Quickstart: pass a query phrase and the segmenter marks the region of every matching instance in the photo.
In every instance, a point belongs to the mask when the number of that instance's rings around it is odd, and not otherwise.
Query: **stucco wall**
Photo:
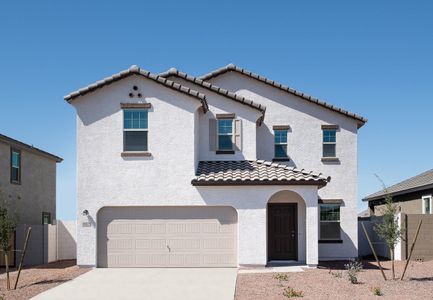
[[[305,203],[305,216],[302,205],[298,213],[304,215],[305,231],[300,230],[300,256],[310,264],[316,265],[319,253],[321,259],[346,258],[357,256],[356,192],[356,124],[353,120],[311,104],[258,83],[229,77],[218,83],[224,87],[243,85],[239,93],[267,106],[265,124],[258,128],[255,123],[260,113],[250,108],[206,91],[210,112],[203,114],[199,100],[164,87],[145,78],[132,76],[74,100],[73,104],[77,111],[77,209],[78,265],[96,265],[96,237],[97,213],[103,206],[194,205],[230,205],[238,211],[239,252],[239,264],[267,264],[267,224],[266,209],[268,201],[275,194],[283,190],[290,190],[300,195]],[[194,187],[191,183],[198,160],[272,159],[273,143],[272,125],[290,124],[289,142],[290,164],[333,177],[331,183],[319,191],[321,198],[343,199],[344,203],[341,209],[342,244],[318,245],[318,192],[315,186],[250,186]],[[149,113],[149,149],[152,157],[133,157],[125,158],[121,156],[123,144],[121,102],[147,101],[153,105]],[[220,112],[233,112],[243,120],[242,152],[238,152],[234,155],[216,155],[209,151],[209,140],[208,117]],[[337,124],[341,127],[337,135],[337,153],[340,160],[338,164],[321,163],[322,143],[322,132],[320,126],[324,124]],[[132,100],[128,95],[135,84],[145,98]],[[82,216],[82,210],[89,210],[89,217]],[[296,200],[286,197],[288,202]],[[202,90],[195,85],[194,89]]]
[[[400,202],[395,203],[398,209],[398,211],[408,214],[422,214],[422,200],[420,199],[415,199],[410,201]],[[375,216],[382,216],[384,212],[386,204],[383,204],[375,206]]]
[[[248,106],[238,103],[214,92],[210,91],[190,82],[180,78],[172,76],[168,78],[181,84],[192,88],[202,93],[206,94],[206,98],[209,105],[209,110],[206,114],[200,113],[199,116],[199,147],[198,152],[199,160],[207,161],[212,160],[254,160],[257,158],[256,145],[256,123],[262,114],[257,110]],[[242,120],[242,147],[241,151],[236,151],[234,155],[223,155],[219,154],[217,155],[215,151],[209,151],[209,119],[216,119],[216,114],[222,113],[235,113],[237,119]]]
[[[239,264],[266,264],[266,205],[271,196],[285,187],[280,186],[252,187],[248,186],[228,187],[193,187],[191,181],[195,172],[193,158],[197,157],[194,134],[196,128],[197,114],[201,114],[199,101],[160,86],[146,79],[135,77],[131,77],[73,101],[77,111],[77,152],[78,206],[77,211],[78,265],[96,265],[96,238],[97,212],[105,206],[133,205],[137,206],[158,205],[229,205],[237,209],[239,221]],[[149,113],[149,150],[153,155],[149,158],[122,158],[122,113],[119,103],[133,101],[128,96],[132,85],[137,85],[148,102],[152,103],[152,109]],[[307,223],[312,237],[306,257],[310,264],[317,264],[317,188],[312,186],[290,188],[301,196],[312,209],[307,214]],[[81,216],[81,212],[86,209],[90,212],[88,217]],[[255,147],[246,148],[253,154]]]
[[[257,159],[273,160],[273,125],[290,125],[291,129],[288,134],[288,151],[291,161],[287,164],[303,169],[321,172],[327,176],[331,176],[332,180],[325,188],[319,190],[319,195],[324,199],[343,199],[344,204],[341,208],[341,214],[342,244],[319,244],[319,255],[321,259],[345,258],[357,256],[357,125],[356,121],[340,114],[324,108],[315,104],[309,103],[305,100],[243,75],[233,72],[228,72],[210,80],[213,83],[266,106],[266,114],[264,123],[261,127],[257,127]],[[325,163],[321,161],[322,155],[322,131],[321,126],[326,124],[339,125],[337,133],[337,155],[340,163]]]
[[[400,212],[407,214],[423,214],[423,205],[422,198],[433,195],[433,189],[429,188],[426,189],[394,196],[393,195],[392,200],[398,208]],[[369,208],[372,215],[380,216],[383,215],[383,211],[385,206],[385,199],[374,200],[369,202]]]
[[[0,177],[0,189],[6,197],[11,196],[11,209],[16,212],[20,224],[42,224],[42,212],[50,212],[53,220],[56,218],[56,163],[55,161],[28,151],[17,145],[12,144],[13,148],[21,150],[21,184],[14,184],[10,183],[10,151],[11,145],[0,140]],[[16,199],[19,195],[20,199]]]

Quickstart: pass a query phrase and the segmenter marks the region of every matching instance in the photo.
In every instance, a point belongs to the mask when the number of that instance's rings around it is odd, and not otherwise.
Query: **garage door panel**
[[[228,207],[111,207],[102,209],[98,215],[98,267],[228,267],[237,266],[237,215],[235,209]]]

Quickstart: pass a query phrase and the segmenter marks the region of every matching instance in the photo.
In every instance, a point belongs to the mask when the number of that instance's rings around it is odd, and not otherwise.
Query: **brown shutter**
[[[217,120],[215,119],[209,119],[209,150],[212,151],[216,151],[217,129]]]
[[[234,121],[235,131],[235,137],[234,135],[235,142],[235,150],[237,151],[241,151],[242,149],[242,142],[241,138],[242,132],[241,120],[239,119],[235,119]]]

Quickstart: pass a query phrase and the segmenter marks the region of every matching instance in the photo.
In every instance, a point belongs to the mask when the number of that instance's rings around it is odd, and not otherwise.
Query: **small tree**
[[[395,264],[394,260],[395,256],[395,248],[398,243],[402,238],[403,232],[400,228],[396,217],[398,212],[398,207],[392,202],[392,196],[388,193],[388,189],[384,183],[378,175],[376,176],[380,182],[381,182],[385,192],[385,207],[383,211],[383,221],[379,223],[375,224],[374,228],[379,237],[385,242],[389,249],[391,258],[392,270],[392,278],[395,279]]]
[[[10,289],[9,266],[9,261],[8,252],[12,250],[11,248],[10,241],[14,233],[17,224],[16,217],[12,215],[9,209],[9,206],[0,189],[0,249],[4,254],[6,272],[7,276],[7,280],[6,282],[8,291]]]

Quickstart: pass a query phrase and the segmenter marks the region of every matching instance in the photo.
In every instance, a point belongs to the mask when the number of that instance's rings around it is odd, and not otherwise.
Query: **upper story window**
[[[42,212],[42,224],[51,224],[51,213],[49,212]]]
[[[323,158],[336,158],[336,137],[337,127],[335,126],[324,126],[322,127],[323,131]]]
[[[233,143],[234,139],[233,138],[234,134],[233,129],[233,119],[218,119],[217,128],[218,126],[218,136],[217,134],[218,142],[218,150],[233,150]]]
[[[320,204],[320,240],[341,240],[340,219],[340,204]]]
[[[148,109],[124,109],[123,113],[124,117],[123,135],[124,137],[124,151],[148,151]]]
[[[226,114],[217,114],[215,119],[209,119],[209,150],[214,151],[218,154],[233,154],[237,151],[241,151],[241,120],[235,118],[235,114],[231,113]]]
[[[20,151],[15,149],[11,149],[11,153],[10,168],[11,172],[10,174],[11,178],[10,179],[11,183],[20,184],[21,182],[21,153]]]
[[[432,206],[432,196],[430,195],[428,196],[423,196],[422,199],[422,206],[423,204],[422,210],[423,214],[431,214],[433,213]]]
[[[287,159],[288,157],[288,134],[289,126],[273,126],[274,132],[274,159],[278,160],[279,159]]]

